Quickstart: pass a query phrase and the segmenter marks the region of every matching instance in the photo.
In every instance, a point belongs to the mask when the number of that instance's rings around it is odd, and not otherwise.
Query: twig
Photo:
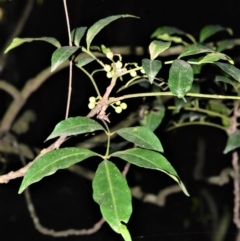
[[[10,36],[8,38],[0,52],[0,73],[4,67],[7,54],[3,54],[4,51],[9,45],[15,37],[19,35],[23,28],[31,12],[34,2],[34,0],[28,0],[22,13],[18,21],[17,22],[16,26],[14,30]]]
[[[20,169],[14,172],[15,171],[12,171],[7,174],[0,176],[0,183],[7,183],[10,181],[8,180],[16,179],[16,178],[24,176],[29,167],[32,165],[33,161],[31,163],[30,161],[27,165]]]
[[[66,110],[65,119],[67,119],[69,115],[70,104],[72,91],[72,69],[73,67],[72,58],[69,63],[69,79],[68,92],[67,103]],[[67,24],[67,29],[69,41],[69,46],[72,46],[71,35],[70,28],[70,24],[68,12],[66,0],[63,0],[64,7],[66,20]]]
[[[80,230],[74,229],[69,229],[61,231],[56,231],[52,229],[49,229],[43,226],[42,225],[39,220],[38,216],[35,210],[34,204],[33,204],[29,188],[26,188],[24,192],[25,199],[27,204],[27,207],[34,224],[35,228],[41,233],[45,235],[47,235],[55,237],[66,237],[72,235],[90,235],[96,232],[100,229],[104,222],[105,222],[103,218],[102,218],[96,223],[95,223],[93,227],[89,229],[78,229]],[[23,166],[26,166],[26,161],[20,149],[17,141],[15,140],[13,144],[18,151],[18,154]]]
[[[232,162],[234,173],[234,192],[233,190],[234,196],[234,200],[233,217],[233,221],[238,229],[240,229],[239,208],[240,209],[240,200],[239,177],[239,171],[238,158],[239,160],[238,152],[236,151],[234,151],[232,155]]]
[[[20,101],[21,98],[20,93],[16,87],[3,80],[0,80],[0,89],[4,90],[6,92],[10,95],[11,95],[14,100],[19,101]]]
[[[110,122],[108,118],[108,116],[105,112],[108,106],[108,99],[110,95],[112,90],[114,87],[116,83],[115,79],[112,79],[109,86],[106,89],[106,91],[102,98],[94,108],[88,113],[87,117],[91,118],[95,116],[96,114],[98,119],[102,119],[108,122]]]
[[[44,82],[46,80],[51,76],[62,69],[68,66],[69,62],[65,62],[60,66],[59,66],[57,70],[53,73],[50,71],[52,67],[48,67],[42,71],[32,79],[28,80],[20,93],[21,99],[14,99],[10,105],[8,109],[4,115],[0,126],[0,132],[6,132],[10,130],[11,126],[17,115],[26,102],[30,95],[40,87]]]

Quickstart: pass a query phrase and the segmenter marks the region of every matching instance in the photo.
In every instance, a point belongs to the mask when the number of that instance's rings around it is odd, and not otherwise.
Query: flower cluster
[[[97,102],[97,98],[93,96],[92,95],[89,99],[89,101],[88,108],[91,109],[92,109],[96,106]]]
[[[111,105],[115,110],[116,113],[120,113],[127,108],[127,104],[124,102],[118,101],[116,102],[111,104]],[[89,107],[89,109],[93,109],[97,104],[98,102],[98,98],[97,98],[93,96],[92,95],[89,99],[88,109]]]
[[[127,108],[127,104],[124,102],[118,101],[113,104],[110,105],[115,109],[116,114],[117,113],[120,113]]]

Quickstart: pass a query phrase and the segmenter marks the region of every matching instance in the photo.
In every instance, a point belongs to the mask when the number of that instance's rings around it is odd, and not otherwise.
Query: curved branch
[[[17,88],[16,88],[12,85],[4,80],[0,80],[0,89],[4,90],[6,92],[13,97],[14,100],[19,101],[20,101],[21,98],[20,93]]]
[[[52,68],[48,67],[39,73],[38,75],[31,79],[27,81],[25,85],[20,93],[21,99],[14,99],[3,117],[0,128],[0,132],[4,132],[8,131],[11,127],[11,126],[17,115],[23,106],[26,102],[29,96],[36,90],[51,76],[62,69],[68,66],[69,64],[68,62],[64,62],[53,74],[50,69]]]
[[[10,36],[8,38],[0,52],[0,60],[1,64],[0,67],[0,71],[4,68],[5,62],[5,60],[7,56],[7,54],[3,54],[4,50],[8,47],[14,38],[19,35],[23,28],[30,14],[34,4],[34,0],[28,0],[22,13],[18,21],[17,22],[16,26],[14,30]]]

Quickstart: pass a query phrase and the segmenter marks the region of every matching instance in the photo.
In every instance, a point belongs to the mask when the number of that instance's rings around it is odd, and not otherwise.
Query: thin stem
[[[89,51],[83,47],[82,46],[82,51],[86,53],[96,60],[103,68],[105,67],[104,63],[100,60],[93,54]]]
[[[72,87],[72,68],[73,64],[72,63],[72,58],[69,63],[69,82],[68,91],[67,104],[66,108],[65,119],[67,119],[69,115],[70,103],[71,99]],[[69,46],[72,46],[71,35],[70,29],[70,25],[68,11],[66,1],[67,0],[63,0],[64,7],[66,19],[67,24],[67,28],[69,41]]]
[[[213,127],[220,129],[224,131],[226,131],[226,128],[225,128],[220,125],[218,125],[213,123],[207,122],[195,121],[193,122],[187,122],[179,124],[175,124],[174,126],[167,128],[166,132],[167,131],[171,131],[177,128],[182,127],[196,125],[210,126]]]
[[[0,80],[0,89],[2,89],[10,95],[11,95],[14,100],[19,101],[21,98],[20,91],[14,86],[3,80]]]
[[[96,69],[98,70],[94,70],[91,74],[92,76],[97,73],[100,72],[104,72],[102,71],[107,72],[103,69]]]
[[[240,207],[239,202],[240,202],[240,198],[239,191],[240,193],[239,184],[239,166],[238,161],[239,159],[238,152],[236,151],[232,153],[232,164],[234,172],[234,179],[233,177],[234,185],[234,200],[233,217],[233,221],[238,229],[240,229],[239,211]]]
[[[72,87],[72,67],[73,63],[72,65],[72,60],[70,60],[69,65],[69,82],[68,91],[67,104],[66,108],[65,119],[67,119],[69,115],[70,103],[71,99]]]
[[[142,67],[137,67],[133,69],[130,69],[122,73],[121,76],[125,75],[131,72],[132,71],[137,71],[142,69]]]
[[[193,111],[197,112],[204,113],[210,116],[221,117],[219,118],[226,119],[228,121],[230,121],[230,118],[219,113],[212,111],[204,109],[197,107],[185,107],[182,109],[189,111]],[[171,106],[167,108],[170,110],[173,110],[177,108],[173,106]]]
[[[102,120],[103,123],[106,129],[107,139],[107,146],[106,150],[105,157],[108,157],[109,156],[110,144],[111,136],[111,132],[106,122],[107,121]]]
[[[158,92],[150,93],[146,92],[148,93],[142,93],[132,94],[124,95],[120,97],[116,98],[116,100],[120,100],[132,98],[146,97],[157,96],[173,96],[175,95],[171,92]],[[187,96],[201,98],[219,99],[225,99],[240,100],[240,96],[232,96],[218,95],[208,94],[192,93],[188,93],[184,96]]]
[[[72,46],[71,35],[69,18],[67,6],[66,0],[63,0],[65,14],[66,18],[67,26],[68,35],[69,41],[69,46]]]
[[[89,72],[82,67],[79,67],[78,65],[78,69],[79,68],[88,76],[92,83],[99,98],[100,96],[101,98],[101,95],[97,85],[94,79],[90,73],[89,75]]]

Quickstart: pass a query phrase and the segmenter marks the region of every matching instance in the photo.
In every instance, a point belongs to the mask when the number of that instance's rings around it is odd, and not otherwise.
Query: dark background
[[[209,128],[197,127],[187,128],[167,133],[163,132],[164,126],[157,131],[165,150],[165,155],[175,168],[191,194],[190,199],[181,193],[170,195],[165,207],[160,207],[133,199],[133,214],[128,225],[134,241],[177,240],[215,240],[216,232],[221,232],[211,227],[211,214],[205,201],[202,197],[202,193],[206,191],[210,194],[214,201],[217,211],[220,216],[227,210],[231,213],[233,199],[231,183],[222,187],[212,186],[200,181],[194,181],[192,174],[199,151],[198,146],[199,138],[203,139],[206,147],[205,152],[201,154],[205,159],[204,175],[209,176],[218,175],[223,168],[231,165],[231,156],[222,156],[222,151],[226,142],[226,133]],[[147,47],[150,42],[150,35],[159,26],[175,26],[196,36],[202,27],[208,24],[220,24],[233,29],[235,39],[240,36],[239,21],[240,0],[221,1],[217,0],[201,1],[192,1],[114,0],[68,0],[71,28],[82,26],[90,26],[99,19],[116,14],[132,14],[140,17],[140,19],[120,19],[105,28],[94,40],[94,44],[103,44],[107,46],[138,45]],[[89,228],[101,217],[98,207],[92,199],[91,182],[64,170],[56,173],[31,186],[32,197],[41,223],[45,226],[56,230]],[[37,120],[32,124],[29,132],[20,137],[19,141],[41,148],[47,145],[42,143],[58,121],[64,119],[67,93],[68,70],[63,70],[52,77],[41,86],[30,98],[23,110],[32,109],[37,113]],[[25,203],[24,196],[17,193],[21,180],[13,180],[9,184],[0,186],[0,239],[4,241],[20,239],[28,241],[33,240],[53,240],[54,238],[39,234],[34,228]],[[25,81],[34,76],[41,70],[50,65],[50,58],[54,49],[51,45],[40,42],[33,42],[12,50],[5,61],[4,68],[0,73],[0,79],[5,79],[20,88],[24,85]],[[36,1],[26,24],[18,37],[30,37],[51,36],[56,38],[64,45],[68,44],[66,23],[62,1],[55,0]],[[145,192],[156,193],[162,188],[175,183],[163,173],[131,167],[128,177],[129,185],[133,186],[140,185]],[[83,74],[74,68],[72,104],[71,102],[70,116],[87,115],[85,104],[92,90],[91,86]],[[27,1],[18,1],[0,1],[0,6],[6,12],[0,25],[0,47],[3,45],[13,30]],[[122,240],[120,236],[114,233],[105,223],[103,228],[93,235],[62,238],[58,240]],[[0,90],[0,118],[9,104],[11,99]],[[6,171],[19,168],[21,165],[16,157],[9,156],[9,164]],[[237,229],[230,223],[225,241],[235,240]],[[99,160],[92,160],[89,168],[95,169]],[[135,56],[125,56],[126,61],[136,60]],[[234,54],[236,58],[240,53],[238,49]],[[142,58],[137,57],[138,62]],[[226,33],[223,37],[228,37]]]

